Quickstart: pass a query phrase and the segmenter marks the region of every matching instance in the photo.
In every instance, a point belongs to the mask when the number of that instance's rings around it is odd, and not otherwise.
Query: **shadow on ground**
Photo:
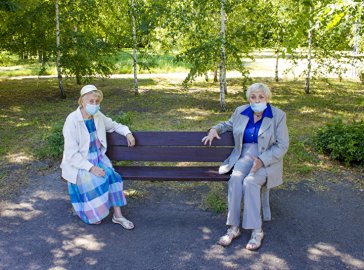
[[[85,225],[73,214],[67,194],[66,183],[60,180],[58,171],[53,173],[31,179],[31,184],[17,196],[0,203],[1,209],[0,232],[0,269],[364,269],[364,228],[363,192],[356,191],[349,185],[327,183],[328,191],[313,191],[307,182],[297,185],[294,190],[275,190],[271,192],[271,200],[273,221],[263,224],[266,235],[263,247],[257,252],[250,252],[244,249],[249,236],[247,231],[228,248],[219,247],[216,243],[218,237],[224,233],[225,216],[199,209],[199,197],[188,190],[175,193],[167,187],[153,188],[146,197],[129,199],[129,204],[123,213],[137,224],[135,230],[127,231],[112,223],[110,216],[99,225]],[[126,182],[126,187],[132,187],[134,183]]]

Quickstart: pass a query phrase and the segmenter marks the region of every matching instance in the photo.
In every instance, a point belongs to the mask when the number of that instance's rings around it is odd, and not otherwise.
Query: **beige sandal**
[[[241,233],[239,228],[236,229],[238,230],[234,230],[232,227],[228,229],[226,234],[219,239],[218,244],[225,247],[226,246],[230,245],[232,241],[233,240],[238,237],[239,237]]]
[[[118,218],[117,218],[114,216],[113,215],[112,222],[118,224],[119,224],[124,228],[128,230],[130,230],[134,228],[134,224],[130,221],[126,219],[126,218],[122,216]]]
[[[261,247],[263,238],[264,238],[264,233],[262,232],[264,231],[258,232],[253,231],[250,239],[246,246],[246,249],[253,251],[257,250]],[[248,247],[249,245],[254,247]]]

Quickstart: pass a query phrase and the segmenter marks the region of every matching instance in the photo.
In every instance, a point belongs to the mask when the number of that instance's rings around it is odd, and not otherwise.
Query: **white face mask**
[[[100,107],[100,105],[98,105],[86,104],[85,111],[86,109],[86,111],[89,115],[93,115],[97,113],[99,111]]]
[[[259,113],[263,112],[267,107],[267,103],[265,102],[261,102],[259,103],[250,103],[251,108],[254,112]]]

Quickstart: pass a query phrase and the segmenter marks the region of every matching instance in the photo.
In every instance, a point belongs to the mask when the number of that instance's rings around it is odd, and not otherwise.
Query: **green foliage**
[[[83,1],[63,0],[59,4],[61,66],[65,75],[76,76],[78,84],[88,80],[93,76],[107,76],[114,72],[121,73],[131,73],[132,69],[131,55],[126,56],[131,59],[115,66],[115,54],[133,47],[131,19],[133,14],[136,20],[136,46],[139,53],[137,59],[138,67],[144,70],[158,72],[155,54],[162,53],[179,56],[175,59],[182,62],[184,67],[190,69],[185,85],[197,77],[219,69],[221,58],[220,50],[223,43],[226,50],[226,62],[227,70],[237,70],[246,78],[248,73],[242,59],[253,58],[252,52],[262,48],[273,48],[278,57],[285,57],[287,52],[293,61],[303,57],[305,53],[301,54],[307,46],[307,33],[311,21],[313,37],[313,57],[316,63],[312,71],[314,77],[324,77],[330,72],[342,76],[351,58],[345,51],[352,51],[354,40],[359,40],[359,52],[363,51],[363,23],[363,6],[361,1],[312,0],[308,1],[279,0],[248,0],[244,1],[230,0],[182,0],[178,1],[166,0],[134,0],[135,10],[131,9],[131,1],[102,0],[87,0]],[[57,50],[55,42],[55,1],[45,0],[18,1],[0,1],[1,35],[0,49],[16,54],[22,59],[37,59],[43,66],[38,74],[48,74],[45,63],[54,62]],[[221,5],[224,1],[227,18],[226,22],[225,39],[221,34]],[[0,64],[7,64],[5,60],[0,55]]]
[[[364,84],[364,71],[360,71],[359,74],[359,78],[362,84]]]
[[[4,51],[0,51],[0,66],[5,66],[14,64],[16,60],[15,59],[16,57],[12,55],[8,52]]]
[[[19,7],[12,1],[7,1],[4,0],[0,1],[0,11],[12,12],[16,11]]]
[[[54,4],[49,1],[43,1],[29,0],[31,1],[17,3],[18,8],[8,13],[4,14],[2,23],[0,24],[1,38],[0,48],[18,54],[21,58],[26,59],[34,57],[38,57],[40,62],[45,62],[48,58],[55,47],[54,24]]]
[[[64,121],[53,124],[49,131],[45,136],[45,144],[41,148],[37,150],[37,155],[41,158],[58,158],[62,156],[64,147],[64,139],[62,131]],[[132,123],[132,117],[131,113],[127,112],[127,113],[122,112],[112,120],[114,120],[119,123],[126,125],[130,127]]]
[[[175,20],[168,20],[167,26],[169,33],[169,37],[173,40],[175,45],[178,49],[177,61],[184,61],[191,65],[190,71],[184,82],[184,86],[195,79],[198,75],[204,75],[210,71],[217,71],[221,62],[221,48],[223,43],[226,50],[226,65],[228,70],[236,70],[242,73],[243,77],[247,73],[242,61],[244,57],[250,58],[254,49],[261,48],[263,44],[262,37],[265,31],[264,28],[268,26],[268,21],[265,15],[267,11],[264,1],[245,1],[227,1],[226,6],[226,17],[227,15],[225,38],[221,36],[221,2],[211,0],[207,2],[199,0],[200,1],[179,1],[170,8]]]
[[[59,158],[62,156],[64,147],[64,139],[62,131],[63,127],[63,122],[58,122],[53,125],[46,136],[45,140],[45,144],[39,149],[37,151],[37,155],[42,158],[50,157],[51,158]]]
[[[149,72],[156,73],[175,72],[188,70],[190,66],[186,63],[182,62],[176,62],[176,57],[172,54],[167,54],[159,55],[155,54],[137,53],[138,64],[139,68],[139,73],[145,73]],[[115,63],[115,68],[114,72],[118,74],[127,74],[131,73],[132,69],[133,60],[131,51],[126,50],[118,53],[114,59]]]
[[[226,199],[226,195],[223,195],[222,192],[216,191],[216,190],[211,192],[205,197],[204,202],[204,204],[210,209],[211,209],[216,213],[222,213],[226,212],[227,206]]]
[[[132,123],[132,114],[129,112],[121,112],[120,114],[113,118],[113,120],[117,122],[127,126],[130,127],[131,127]]]
[[[89,81],[91,76],[98,74],[105,76],[111,74],[114,67],[114,62],[111,56],[114,49],[111,47],[99,37],[91,32],[80,32],[70,34],[72,37],[72,42],[63,45],[63,55],[61,61],[61,65],[67,75],[76,75],[78,84]]]
[[[360,80],[363,85],[364,83],[364,65],[360,65],[357,69],[357,73]]]
[[[364,122],[362,121],[349,123],[345,123],[340,119],[338,118],[327,124],[318,131],[315,139],[315,143],[318,149],[324,153],[330,155],[331,158],[344,162],[346,165],[355,164],[364,164]]]

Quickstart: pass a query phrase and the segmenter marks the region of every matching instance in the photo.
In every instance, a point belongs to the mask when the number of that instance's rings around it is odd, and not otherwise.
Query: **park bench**
[[[202,166],[198,165],[178,166],[177,162],[198,162],[198,164],[205,163],[221,162],[227,158],[231,152],[234,144],[233,136],[231,132],[227,132],[221,135],[221,140],[214,139],[212,146],[205,146],[201,141],[204,136],[206,136],[206,132],[189,132],[185,131],[181,132],[167,131],[140,131],[133,132],[136,142],[135,147],[128,147],[127,142],[125,137],[115,132],[107,134],[107,144],[108,142],[107,155],[111,161],[131,161],[140,163],[132,166],[127,165],[123,166],[114,165],[115,170],[121,174],[124,180],[155,181],[225,181],[229,180],[230,174],[219,175],[218,171],[218,165]],[[262,189],[262,197],[261,195],[263,219],[265,221],[271,220],[271,215],[269,203],[269,190],[264,186]],[[175,162],[177,166],[163,166],[145,165],[144,162]],[[141,161],[143,165],[140,165]]]

